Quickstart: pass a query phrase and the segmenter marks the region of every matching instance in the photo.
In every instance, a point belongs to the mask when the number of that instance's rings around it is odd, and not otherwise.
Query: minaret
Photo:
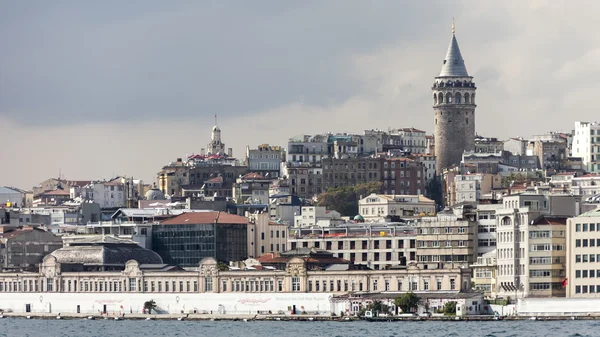
[[[437,174],[441,174],[443,169],[461,163],[463,151],[474,151],[475,123],[475,95],[476,87],[472,77],[468,75],[455,35],[454,19],[452,25],[452,37],[440,74],[436,77],[432,89],[433,93],[434,127],[436,166]]]

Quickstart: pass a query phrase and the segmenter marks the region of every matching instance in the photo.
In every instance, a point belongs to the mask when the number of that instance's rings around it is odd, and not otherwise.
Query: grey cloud
[[[443,2],[410,5],[402,2],[322,1],[287,2],[275,1],[202,1],[107,1],[98,3],[69,1],[5,2],[0,6],[0,38],[3,42],[3,59],[0,63],[0,113],[22,123],[58,124],[145,118],[160,119],[218,113],[225,116],[247,115],[293,102],[318,105],[344,100],[360,92],[363,84],[352,75],[350,55],[370,52],[391,43],[407,47],[438,30],[439,23],[429,8],[433,5],[442,12],[447,5]],[[447,27],[448,17],[442,23]],[[424,19],[431,24],[422,25]]]

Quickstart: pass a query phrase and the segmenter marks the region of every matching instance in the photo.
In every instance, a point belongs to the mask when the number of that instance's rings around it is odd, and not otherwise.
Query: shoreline
[[[525,320],[546,321],[579,320],[599,320],[600,316],[593,315],[579,316],[517,316],[495,317],[491,315],[466,316],[462,317],[455,316],[407,317],[399,317],[395,316],[387,317],[379,317],[363,318],[344,316],[346,317],[318,315],[252,315],[248,314],[228,315],[194,314],[127,314],[120,316],[68,313],[22,313],[6,312],[0,316],[0,319],[12,318],[23,319],[39,319],[72,320],[82,319],[89,320],[113,320],[117,321],[130,320],[195,321],[242,321],[246,322],[257,321],[327,321],[350,322],[360,321],[373,322],[416,321],[504,321],[521,321]]]

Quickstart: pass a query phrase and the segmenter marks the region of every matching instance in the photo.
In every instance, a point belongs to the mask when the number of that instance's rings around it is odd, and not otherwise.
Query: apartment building
[[[566,276],[563,284],[566,288],[566,297],[575,298],[591,298],[600,297],[600,253],[600,212],[600,208],[567,220],[568,221],[566,235],[567,244],[566,261]]]
[[[422,195],[398,195],[372,194],[359,200],[359,213],[365,221],[375,221],[395,216],[433,216],[436,211],[436,206],[434,201]]]
[[[403,157],[388,157],[383,159],[382,166],[382,172],[381,176],[383,183],[383,194],[424,194],[426,190],[427,176],[427,171],[423,163],[421,163],[412,159]]]
[[[506,196],[503,200],[504,208],[496,211],[497,229],[497,279],[492,294],[499,297],[563,297],[565,293],[561,283],[565,273],[566,245],[566,235],[565,231],[566,219],[576,213],[576,198],[563,199],[563,206],[555,209],[558,213],[553,213],[552,204],[544,195],[522,193],[518,195]],[[563,213],[566,209],[571,209],[571,214]]]
[[[481,199],[487,196],[489,199],[494,190],[502,188],[501,178],[500,174],[473,173],[475,174],[462,174],[454,176],[454,196],[450,195],[451,204],[463,202],[477,202]]]
[[[283,148],[279,146],[271,146],[268,144],[261,144],[255,149],[250,149],[249,145],[246,148],[246,157],[249,171],[260,174],[262,176],[269,178],[278,178],[280,175],[281,167],[281,163],[285,161],[285,152]]]
[[[409,261],[415,261],[417,256],[416,239],[416,228],[412,226],[400,225],[393,223],[365,223],[361,224],[348,224],[329,227],[295,228],[291,229],[288,243],[292,250],[299,248],[309,248],[313,247],[330,251],[336,256],[358,264],[364,264],[373,269],[385,269],[395,266],[404,266]]]
[[[491,252],[495,254],[497,242],[497,237],[496,232],[497,228],[496,215],[496,211],[505,207],[501,204],[478,204],[476,209],[478,229],[477,238],[477,255],[480,257]]]
[[[600,125],[596,122],[585,122],[577,121],[575,123],[575,127],[572,146],[572,153],[573,157],[579,157],[583,159],[583,163],[587,166],[587,172],[596,173],[600,172]]]
[[[247,244],[249,257],[257,257],[267,253],[276,253],[285,252],[289,247],[287,243],[288,237],[288,225],[283,224],[281,221],[273,221],[269,219],[269,213],[263,213],[253,214],[247,213],[246,216],[248,219],[248,242]]]
[[[571,181],[571,190],[574,195],[587,196],[585,197],[593,196],[600,193],[600,173],[591,173],[578,177],[574,177]]]
[[[294,227],[307,227],[316,226],[327,227],[343,223],[344,221],[341,217],[340,213],[334,210],[328,210],[323,206],[303,206],[298,214],[294,216]]]
[[[477,224],[475,220],[476,214],[470,207],[461,207],[454,209],[447,209],[438,213],[437,217],[430,217],[419,219],[416,225],[417,229],[417,258],[419,265],[428,266],[425,268],[439,268],[446,265],[461,265],[468,266],[474,262],[477,255]]]

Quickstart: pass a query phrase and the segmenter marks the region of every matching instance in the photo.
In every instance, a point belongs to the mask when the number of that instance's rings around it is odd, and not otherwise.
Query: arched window
[[[442,104],[444,102],[444,98],[443,93],[439,93],[438,100],[439,104]]]
[[[474,92],[471,96],[471,103],[474,104],[475,104],[475,96]]]
[[[444,87],[444,83],[442,80],[439,84],[440,87]]]
[[[465,104],[469,104],[469,94],[467,93],[465,93],[464,98],[464,102]]]
[[[508,217],[504,217],[502,220],[502,225],[505,226],[510,226],[511,224],[511,219]]]
[[[434,92],[433,97],[434,105],[437,105],[437,96]]]
[[[451,93],[447,93],[446,96],[446,103],[452,103],[452,95]]]
[[[455,104],[460,104],[461,102],[461,94],[457,92],[455,95]]]

